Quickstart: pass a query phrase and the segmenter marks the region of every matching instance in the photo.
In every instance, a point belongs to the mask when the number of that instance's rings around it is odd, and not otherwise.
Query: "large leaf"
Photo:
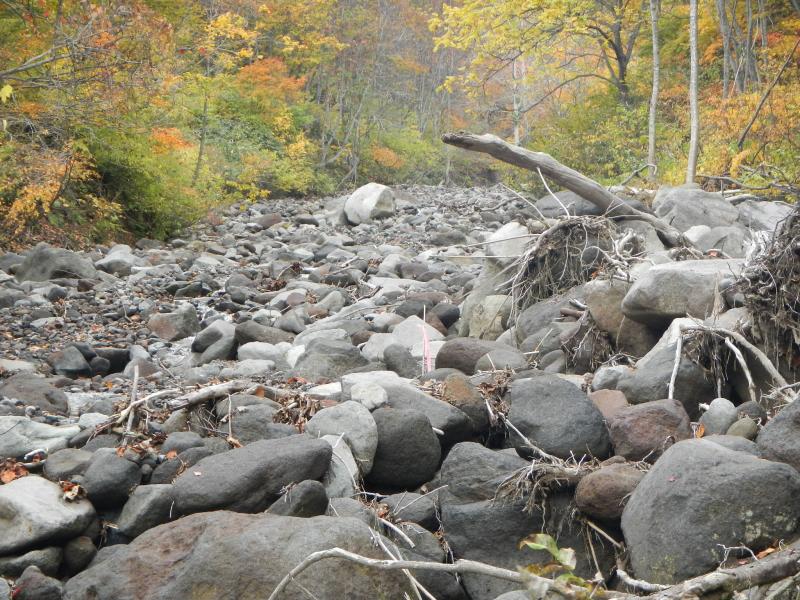
[[[527,547],[534,550],[542,550],[546,551],[560,564],[564,567],[570,570],[574,569],[576,565],[576,558],[575,551],[570,548],[560,549],[552,536],[544,533],[537,533],[525,539],[520,542],[520,547]]]

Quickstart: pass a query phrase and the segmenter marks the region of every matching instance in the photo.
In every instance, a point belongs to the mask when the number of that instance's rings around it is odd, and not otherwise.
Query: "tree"
[[[649,178],[653,183],[656,178],[657,169],[656,156],[656,125],[657,107],[659,94],[660,76],[660,55],[658,22],[660,10],[660,0],[650,0],[649,3],[652,39],[652,52],[653,56],[651,97],[649,108],[648,131],[648,150]]]
[[[690,110],[690,138],[686,179],[687,184],[693,183],[696,175],[699,141],[699,112],[698,89],[698,0],[690,0],[690,73],[689,88]]]

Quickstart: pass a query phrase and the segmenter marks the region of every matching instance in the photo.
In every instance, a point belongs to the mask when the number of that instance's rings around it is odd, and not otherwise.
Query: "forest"
[[[367,182],[472,186],[499,182],[531,194],[544,193],[543,180],[450,148],[439,140],[447,131],[489,132],[527,148],[544,152],[607,186],[625,181],[642,187],[694,181],[705,187],[791,200],[800,184],[800,4],[797,0],[432,0],[0,0],[0,247],[13,248],[42,238],[72,246],[129,236],[169,237],[216,206],[284,197],[321,196],[343,193]]]

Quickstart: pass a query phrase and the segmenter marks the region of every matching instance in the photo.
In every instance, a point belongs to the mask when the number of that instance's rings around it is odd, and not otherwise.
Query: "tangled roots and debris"
[[[514,275],[505,283],[510,284],[513,301],[513,311],[515,315],[534,303],[565,291],[599,276],[626,276],[628,266],[641,252],[641,241],[631,230],[621,234],[610,219],[599,216],[575,216],[562,219],[535,238],[523,253],[508,269]]]
[[[751,337],[776,365],[783,376],[789,381],[797,381],[800,376],[800,203],[777,229],[775,234],[751,260],[745,269],[738,288],[744,293],[746,305],[750,313],[752,322]]]

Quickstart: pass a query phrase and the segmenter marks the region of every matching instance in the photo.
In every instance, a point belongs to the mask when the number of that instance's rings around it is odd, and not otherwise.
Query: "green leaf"
[[[10,84],[6,84],[0,88],[0,102],[4,103],[8,101],[11,96],[13,92],[13,88]]]
[[[543,533],[539,533],[528,537],[520,542],[520,548],[527,547],[533,550],[542,550],[546,551],[561,565],[571,570],[575,568],[576,564],[576,556],[574,550],[570,548],[560,549],[552,536]]]

